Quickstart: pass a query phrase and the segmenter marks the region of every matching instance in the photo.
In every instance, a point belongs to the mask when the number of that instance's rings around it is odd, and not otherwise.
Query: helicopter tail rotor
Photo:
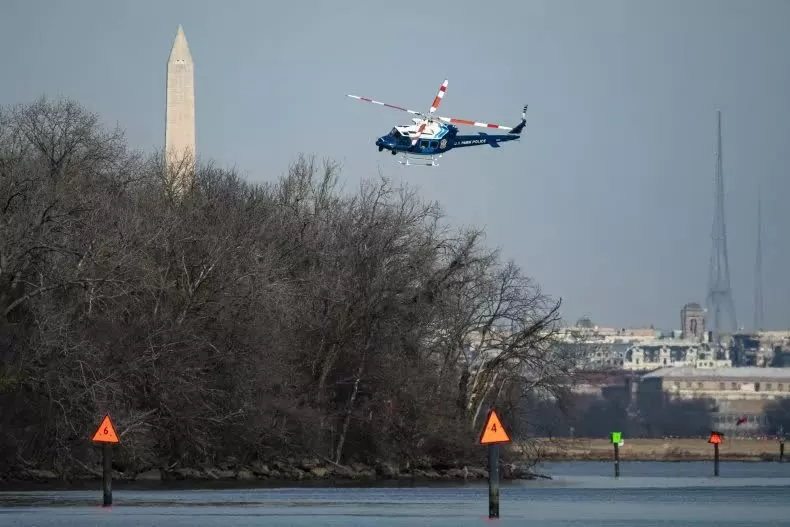
[[[520,135],[526,125],[526,116],[528,105],[525,105],[523,108],[521,122],[510,130],[508,133],[513,134]]]

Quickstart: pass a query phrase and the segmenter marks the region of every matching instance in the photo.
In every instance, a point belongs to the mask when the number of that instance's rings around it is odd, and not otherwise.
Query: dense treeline
[[[575,358],[551,345],[559,307],[514,265],[484,246],[481,231],[446,227],[437,204],[422,202],[412,189],[391,187],[385,179],[366,180],[354,194],[339,192],[337,167],[301,156],[278,182],[254,185],[210,164],[197,166],[192,183],[180,194],[166,181],[160,155],[131,151],[120,131],[103,128],[98,117],[74,102],[42,100],[0,111],[0,469],[31,465],[62,470],[95,465],[98,453],[88,439],[105,412],[110,412],[123,441],[114,458],[131,469],[216,463],[231,456],[243,461],[312,454],[339,463],[385,459],[401,463],[424,456],[448,460],[469,456],[489,404],[514,400],[536,387],[563,393],[556,380],[566,378]],[[479,347],[467,345],[479,335]]]
[[[790,432],[790,398],[783,398],[770,402],[767,406],[766,410],[767,428],[766,433],[779,435],[785,438]]]
[[[561,403],[533,395],[523,398],[519,406],[526,433],[543,437],[570,437],[607,438],[612,431],[620,431],[628,438],[651,437],[696,437],[708,435],[712,427],[716,404],[711,399],[675,399],[665,393],[637,392],[631,397],[624,388],[608,393],[603,397],[584,394],[575,394],[564,397]]]

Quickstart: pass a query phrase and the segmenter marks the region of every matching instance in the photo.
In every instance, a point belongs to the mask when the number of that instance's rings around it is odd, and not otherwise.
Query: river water
[[[16,527],[166,526],[170,527],[269,526],[298,527],[343,526],[355,527],[386,526],[455,527],[485,525],[557,527],[562,526],[650,527],[715,526],[790,526],[790,464],[721,462],[720,477],[714,479],[712,463],[621,462],[621,478],[614,479],[612,463],[588,462],[548,463],[538,468],[555,479],[501,484],[500,520],[487,519],[487,483],[375,487],[204,488],[178,489],[162,485],[154,489],[125,488],[115,484],[112,508],[102,508],[100,483],[87,490],[43,490],[0,493],[0,525]]]

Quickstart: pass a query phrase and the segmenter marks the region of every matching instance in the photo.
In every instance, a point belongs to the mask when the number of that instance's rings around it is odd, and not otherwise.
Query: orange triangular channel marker
[[[709,438],[708,442],[711,444],[721,444],[722,442],[721,434],[718,432],[712,432]]]
[[[119,443],[119,439],[108,414],[104,418],[92,439],[93,441],[107,443]]]
[[[505,443],[512,441],[503,426],[496,412],[492,409],[489,414],[487,421],[480,438],[480,444]]]

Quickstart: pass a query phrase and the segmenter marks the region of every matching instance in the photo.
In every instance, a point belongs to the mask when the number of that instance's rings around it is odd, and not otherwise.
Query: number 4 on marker
[[[496,412],[492,409],[489,415],[480,440],[480,444],[509,443],[511,440],[503,426]]]

